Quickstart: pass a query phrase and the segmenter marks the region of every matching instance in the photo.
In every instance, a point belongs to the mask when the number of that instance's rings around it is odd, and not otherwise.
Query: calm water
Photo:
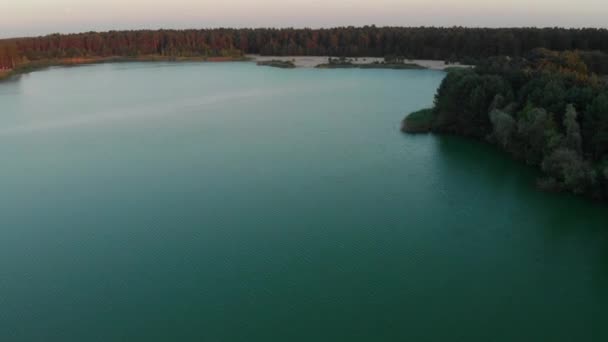
[[[402,135],[397,128],[405,113],[432,104],[433,95],[444,74],[430,71],[348,70],[279,70],[246,63],[224,64],[106,64],[31,73],[0,87],[0,341],[496,341],[607,341],[608,335],[608,207],[572,197],[544,194],[534,190],[535,172],[480,144],[455,138]]]

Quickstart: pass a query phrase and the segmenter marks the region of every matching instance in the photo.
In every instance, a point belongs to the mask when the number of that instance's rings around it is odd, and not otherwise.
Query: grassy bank
[[[423,109],[410,114],[403,120],[401,130],[407,133],[427,133],[431,131],[434,122],[436,117],[434,109]]]
[[[12,75],[12,71],[0,71],[0,81],[8,78]]]

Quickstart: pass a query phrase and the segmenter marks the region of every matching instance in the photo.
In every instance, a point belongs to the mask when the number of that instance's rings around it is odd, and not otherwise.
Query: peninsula
[[[591,71],[584,59],[598,60],[606,56],[599,53],[567,52],[556,52],[544,49],[535,49],[522,58],[498,57],[486,59],[473,70],[461,70],[449,72],[437,92],[434,108],[421,110],[406,116],[401,129],[408,133],[424,133],[428,132],[457,134],[482,140],[497,146],[517,159],[540,168],[545,176],[537,181],[540,188],[553,191],[566,191],[603,200],[608,199],[608,86],[606,80]]]

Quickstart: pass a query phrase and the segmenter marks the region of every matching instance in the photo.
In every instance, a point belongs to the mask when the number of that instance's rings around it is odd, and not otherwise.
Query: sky
[[[319,27],[376,25],[381,26],[445,26],[500,27],[532,26],[547,27],[608,27],[608,4],[604,0],[382,0],[161,0],[3,0],[0,4],[0,37],[11,37],[74,32],[134,29],[235,27]]]

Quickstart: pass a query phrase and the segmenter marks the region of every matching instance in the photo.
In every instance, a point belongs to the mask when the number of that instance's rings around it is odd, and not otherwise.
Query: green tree
[[[581,133],[580,126],[577,120],[578,115],[575,108],[571,103],[567,107],[563,123],[566,133],[563,143],[565,147],[575,151],[579,156],[582,152],[582,138]]]
[[[548,157],[544,159],[541,165],[543,171],[554,178],[568,190],[578,194],[585,193],[589,188],[595,184],[596,178],[595,172],[589,164],[583,160],[581,156],[574,150],[567,148],[558,148],[551,153]]]
[[[490,119],[492,123],[493,127],[493,134],[499,145],[506,149],[508,149],[513,140],[513,136],[517,129],[517,124],[513,117],[507,113],[501,110],[495,109],[490,114]]]
[[[525,145],[525,158],[527,162],[534,165],[538,165],[541,161],[545,151],[549,146],[549,144],[556,135],[555,124],[551,115],[545,109],[539,108],[527,108],[520,115],[520,119],[518,122],[518,135]]]
[[[605,91],[595,98],[587,108],[585,114],[584,126],[588,149],[591,151],[595,160],[601,160],[604,155],[608,152],[608,91]]]

